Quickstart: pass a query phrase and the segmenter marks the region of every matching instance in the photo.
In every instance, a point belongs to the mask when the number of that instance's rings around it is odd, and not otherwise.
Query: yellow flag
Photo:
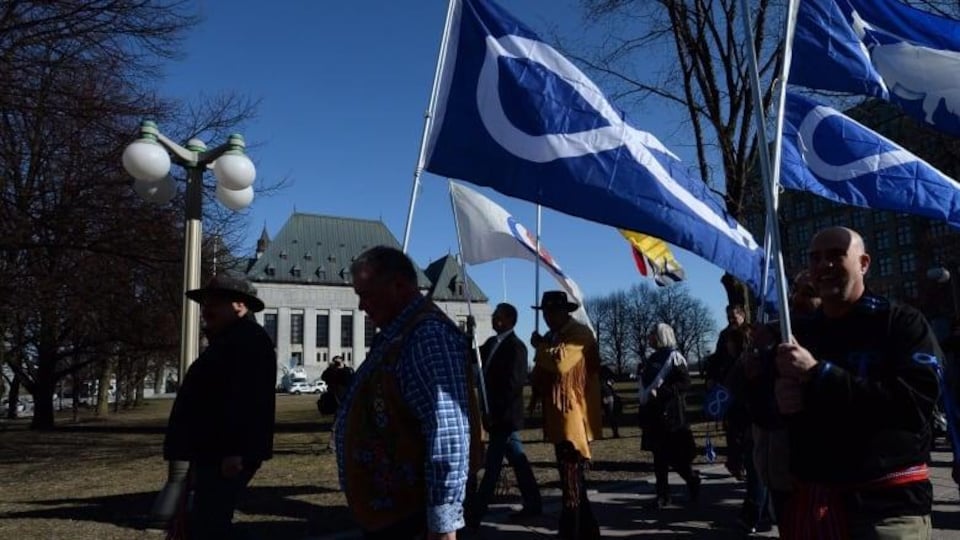
[[[658,285],[662,286],[681,281],[685,278],[685,272],[672,253],[667,243],[654,237],[637,232],[620,229],[619,231],[630,244],[632,248],[633,255],[639,271],[643,275],[653,278]]]

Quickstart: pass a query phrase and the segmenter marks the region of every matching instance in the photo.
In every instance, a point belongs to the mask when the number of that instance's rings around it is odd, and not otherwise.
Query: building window
[[[900,246],[907,246],[911,244],[913,240],[913,233],[911,225],[908,223],[901,223],[897,229],[897,241]]]
[[[863,212],[856,211],[852,214],[851,219],[851,224],[852,228],[862,233],[865,226],[865,216]]]
[[[875,238],[874,245],[875,249],[886,249],[890,248],[891,242],[890,234],[888,230],[884,229],[878,229],[875,233]]]
[[[290,272],[292,277],[301,277],[302,271],[299,265],[295,265],[291,268]]]
[[[317,352],[316,354],[317,362],[319,364],[327,363],[328,359],[328,353],[325,351],[321,352]]]
[[[329,314],[325,313],[317,314],[316,319],[316,346],[319,347],[326,348],[330,346],[329,339]]]
[[[888,256],[881,256],[878,261],[879,273],[881,277],[890,276],[893,272],[893,266],[891,258]]]
[[[370,318],[364,315],[364,335],[365,347],[369,348],[371,345],[375,335],[376,335],[376,326]]]
[[[457,324],[461,331],[466,332],[467,332],[468,328],[467,327],[467,318],[462,316],[458,316],[457,319]]]
[[[945,222],[940,221],[930,222],[929,232],[930,236],[935,239],[946,235],[947,231],[947,227]]]
[[[917,281],[913,280],[908,280],[903,282],[903,294],[906,299],[916,299],[919,294]]]
[[[353,348],[353,314],[342,314],[340,319],[341,325],[341,347],[346,348]]]
[[[297,314],[291,314],[290,344],[303,344],[304,321],[304,317],[302,313]]]
[[[352,366],[353,364],[352,350],[348,350],[343,352],[343,356],[344,364],[347,366]]]
[[[264,316],[264,328],[267,333],[270,337],[273,343],[275,344],[277,340],[277,335],[278,321],[276,313],[265,313]]]
[[[297,351],[291,353],[291,367],[303,367],[303,357],[302,352]]]
[[[916,271],[916,255],[911,252],[901,254],[900,259],[900,272],[903,274],[912,273]]]
[[[267,265],[265,269],[265,271],[266,275],[270,276],[274,276],[276,272],[276,268],[272,265]]]

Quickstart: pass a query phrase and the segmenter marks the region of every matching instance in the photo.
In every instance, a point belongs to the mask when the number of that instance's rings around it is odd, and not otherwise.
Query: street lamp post
[[[163,204],[172,199],[176,192],[176,184],[169,174],[171,162],[184,167],[187,173],[183,282],[183,292],[200,287],[200,267],[201,255],[203,174],[207,168],[212,168],[217,181],[216,196],[223,205],[235,211],[247,208],[254,198],[253,184],[256,173],[254,163],[244,154],[245,144],[242,136],[238,134],[230,135],[227,142],[211,150],[199,139],[191,139],[184,148],[162,134],[153,121],[142,121],[140,128],[140,137],[125,148],[122,158],[124,169],[136,179],[134,190],[148,202]],[[189,364],[198,356],[199,342],[199,306],[183,297],[179,378],[181,384]]]

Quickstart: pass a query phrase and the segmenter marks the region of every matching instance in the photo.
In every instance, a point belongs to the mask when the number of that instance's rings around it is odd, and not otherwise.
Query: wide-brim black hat
[[[220,274],[213,277],[203,288],[191,290],[186,293],[186,297],[201,304],[206,294],[211,293],[218,293],[228,295],[244,303],[251,312],[258,312],[263,310],[265,306],[262,300],[257,297],[257,289],[245,280],[224,274]]]
[[[534,310],[557,309],[562,309],[568,312],[576,311],[580,306],[575,302],[570,301],[567,296],[566,292],[562,291],[545,291],[542,296],[541,301],[539,306],[531,306]]]

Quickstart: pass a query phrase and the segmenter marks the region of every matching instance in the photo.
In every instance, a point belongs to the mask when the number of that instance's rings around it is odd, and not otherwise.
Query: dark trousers
[[[604,417],[612,429],[613,435],[615,438],[619,438],[619,417],[622,411],[622,405],[617,397],[612,397],[610,398],[604,398],[603,405],[603,409]]]
[[[427,529],[426,518],[426,512],[424,511],[402,520],[393,525],[377,531],[364,531],[364,540],[417,540],[425,538]]]
[[[599,526],[593,513],[587,493],[584,471],[585,461],[571,443],[566,441],[555,445],[555,451],[559,470],[562,495],[562,507],[559,526],[559,538],[566,540],[591,540],[600,538]]]
[[[226,478],[222,475],[220,464],[199,464],[195,463],[191,465],[194,476],[194,488],[192,509],[190,513],[189,528],[191,540],[227,540],[236,538],[232,522],[237,503],[261,463],[245,463],[242,471],[233,478]]]
[[[493,496],[502,468],[504,456],[514,471],[523,502],[523,506],[525,510],[538,513],[542,510],[541,496],[530,464],[524,452],[523,447],[517,432],[490,432],[486,453],[485,466],[483,478],[479,485],[476,501],[477,520],[482,519]]]
[[[682,453],[673,451],[668,445],[653,452],[653,456],[656,484],[656,493],[658,498],[666,499],[670,499],[670,494],[668,476],[671,467],[689,486],[694,478],[690,460]]]

